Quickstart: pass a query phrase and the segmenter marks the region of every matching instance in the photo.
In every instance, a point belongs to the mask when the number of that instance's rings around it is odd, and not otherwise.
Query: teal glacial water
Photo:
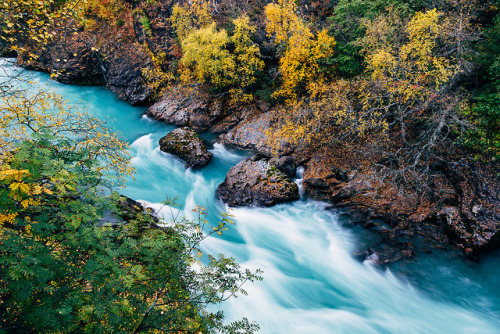
[[[466,333],[500,333],[500,253],[491,254],[478,263],[473,263],[438,252],[418,256],[418,261],[381,270],[368,261],[360,262],[351,256],[362,236],[342,226],[338,214],[331,210],[325,210],[326,204],[303,199],[295,203],[268,208],[242,208],[229,210],[235,217],[235,224],[225,236],[209,238],[203,246],[205,252],[233,256],[244,267],[263,270],[264,281],[246,285],[248,296],[241,296],[221,306],[226,313],[228,321],[246,316],[261,325],[260,333]],[[214,197],[214,191],[229,169],[250,154],[227,149],[217,144],[210,146],[215,159],[206,167],[196,171],[185,169],[184,164],[174,157],[159,150],[158,140],[175,128],[143,117],[144,108],[130,106],[103,88],[65,85],[50,81],[47,74],[23,72],[41,85],[46,85],[71,102],[104,120],[125,139],[130,143],[132,162],[138,172],[121,193],[156,208],[167,197],[178,197],[178,202],[182,204],[181,214],[194,219],[192,209],[198,204],[207,207],[209,219],[216,223],[220,212],[229,209]]]

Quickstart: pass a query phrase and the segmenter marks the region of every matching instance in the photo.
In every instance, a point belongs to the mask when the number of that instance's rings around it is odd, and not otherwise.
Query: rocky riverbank
[[[272,122],[274,110],[262,111],[258,103],[242,109],[253,111],[239,114],[240,121],[219,136],[219,142],[232,147],[251,150],[269,158],[288,159],[293,165],[304,166],[303,180],[305,195],[310,198],[330,202],[336,207],[356,212],[356,219],[349,221],[371,230],[378,220],[388,222],[388,228],[377,232],[384,234],[387,240],[401,239],[401,235],[405,235],[406,242],[402,243],[396,253],[411,257],[417,253],[409,241],[412,235],[424,235],[435,248],[440,245],[453,244],[461,248],[467,256],[474,258],[486,250],[499,247],[500,216],[499,185],[496,177],[489,167],[476,163],[473,170],[452,169],[444,166],[435,166],[441,175],[423,199],[410,191],[400,192],[396,185],[382,181],[363,167],[363,161],[356,161],[356,156],[341,148],[337,150],[309,151],[303,147],[295,147],[287,141],[281,142],[278,148],[271,146],[265,138]],[[169,119],[169,123],[177,124],[182,116],[188,123],[190,120],[205,119],[202,129],[216,129],[219,121],[223,123],[223,118],[219,118],[208,106],[202,111],[195,102],[192,107],[184,104],[185,112]],[[161,120],[167,119],[158,110],[158,105],[154,104],[147,113]],[[169,104],[177,104],[170,94],[166,98]],[[225,200],[233,204],[232,199],[226,195]],[[192,114],[186,111],[191,108],[197,111]],[[159,106],[167,102],[160,100]],[[402,258],[399,254],[392,259]],[[187,99],[182,96],[182,103]]]
[[[225,94],[212,94],[201,86],[184,87],[174,86],[167,90],[159,97],[155,96],[144,74],[144,70],[151,70],[157,60],[151,55],[164,53],[166,63],[177,61],[169,19],[174,1],[167,1],[153,5],[145,5],[140,8],[152,23],[147,34],[139,23],[139,16],[135,14],[140,2],[130,2],[130,30],[119,29],[115,26],[103,27],[92,32],[80,29],[68,37],[55,38],[46,51],[34,50],[38,57],[33,60],[19,58],[19,64],[29,69],[51,72],[55,80],[65,83],[83,85],[103,85],[131,104],[150,104],[147,114],[155,119],[182,127],[188,126],[198,132],[208,131],[219,135],[219,142],[232,147],[251,150],[269,159],[284,159],[291,165],[304,167],[303,180],[305,197],[331,202],[334,207],[357,212],[352,222],[373,230],[379,220],[388,223],[381,233],[393,241],[403,235],[424,234],[439,244],[454,244],[461,248],[467,256],[476,257],[483,251],[498,247],[500,243],[500,189],[497,173],[492,165],[473,161],[464,166],[444,162],[433,166],[434,181],[425,189],[401,188],[398,184],[378,174],[376,169],[368,168],[374,162],[360,152],[366,148],[354,149],[349,145],[313,149],[283,140],[276,145],[269,145],[266,135],[280,110],[268,102],[257,100],[250,104],[233,104]],[[282,200],[261,200],[259,191],[266,191],[261,187],[252,187],[251,195],[245,193],[244,200],[238,201],[229,193],[227,181],[217,194],[231,204],[243,203],[257,205],[272,205]],[[275,51],[267,39],[261,25],[255,35],[263,58],[276,62]],[[401,248],[405,255],[410,257],[419,252],[407,241]],[[285,198],[296,198],[294,189]],[[276,68],[270,67],[269,78]],[[253,18],[258,22],[262,16],[257,15]],[[280,169],[291,177],[291,172]]]

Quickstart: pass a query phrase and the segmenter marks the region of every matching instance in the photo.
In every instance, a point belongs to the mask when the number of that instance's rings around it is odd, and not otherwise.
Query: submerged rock
[[[188,167],[199,168],[208,164],[212,157],[212,153],[209,153],[202,139],[190,128],[185,127],[176,129],[159,140],[159,143],[161,151],[175,155],[184,161]]]
[[[284,173],[269,162],[257,155],[238,164],[230,169],[224,182],[217,187],[216,196],[231,206],[271,206],[280,203],[292,201],[299,199],[299,190],[297,185]]]

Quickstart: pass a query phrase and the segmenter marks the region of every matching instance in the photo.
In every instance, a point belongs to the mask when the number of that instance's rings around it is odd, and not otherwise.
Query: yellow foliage
[[[372,79],[379,81],[383,84],[385,88],[398,95],[405,103],[422,99],[423,97],[436,92],[442,85],[447,83],[455,71],[450,59],[436,54],[437,41],[442,29],[440,23],[441,13],[434,9],[423,13],[417,13],[407,26],[408,42],[396,50],[380,49],[368,56],[368,69],[371,73]]]
[[[84,7],[79,4],[77,0],[68,0],[63,2],[55,0],[3,0],[0,4],[0,38],[7,42],[10,47],[25,57],[28,61],[33,59],[37,56],[27,50],[45,47],[54,36],[53,28],[57,27],[60,28],[65,26],[63,22],[68,22],[72,20],[80,18]]]
[[[219,89],[229,85],[233,82],[236,68],[236,64],[231,54],[225,47],[230,40],[225,30],[217,31],[215,23],[213,23],[207,27],[196,30],[189,34],[182,42],[183,55],[181,62],[183,69],[181,76],[181,80],[186,83],[199,82],[209,82]]]
[[[264,69],[265,64],[260,58],[260,51],[257,45],[252,42],[251,37],[255,32],[255,27],[251,26],[249,17],[245,15],[239,17],[233,21],[235,28],[231,40],[234,45],[234,50],[233,54],[236,62],[236,72],[235,79],[233,83],[239,87],[230,91],[233,101],[243,102],[244,103],[249,102],[254,98],[249,94],[245,94],[246,89],[256,83],[257,79],[256,75]]]
[[[0,212],[0,227],[5,223],[13,223],[18,214],[17,213],[5,212]]]
[[[282,91],[286,88],[289,97],[293,92],[294,84],[302,80],[307,82],[309,97],[283,109],[276,120],[275,127],[268,132],[269,141],[275,146],[279,138],[285,138],[295,144],[321,145],[335,143],[339,141],[383,138],[387,135],[390,122],[397,125],[403,141],[405,136],[407,118],[417,117],[436,100],[458,69],[452,58],[439,55],[439,41],[443,40],[442,14],[435,10],[431,10],[424,13],[417,13],[406,26],[407,40],[401,43],[379,33],[380,27],[388,27],[388,23],[379,18],[372,22],[376,26],[367,26],[366,46],[364,51],[367,57],[368,78],[360,78],[349,82],[342,80],[329,84],[324,83],[320,77],[308,77],[308,72],[301,72],[303,66],[307,66],[313,74],[316,68],[314,63],[308,63],[304,56],[308,53],[297,47],[297,54],[292,57],[288,48],[282,61],[282,68],[284,79]],[[309,48],[313,57],[322,58],[330,52],[327,46],[315,48],[313,42]],[[301,35],[296,37],[292,34],[288,43],[293,41],[296,45],[307,44],[310,40]],[[328,45],[330,38],[321,31],[316,39],[320,45]],[[427,120],[438,116],[428,115]],[[286,78],[292,78],[289,85]]]
[[[8,193],[11,198],[19,203],[22,208],[26,208],[33,205],[38,205],[40,204],[36,197],[47,189],[45,185],[31,184],[26,183],[24,179],[31,175],[28,170],[21,170],[11,169],[6,163],[2,161],[2,165],[0,171],[0,182],[5,185],[8,185]],[[2,207],[0,210],[0,226],[5,223],[13,223],[18,214],[6,211]]]
[[[188,6],[175,5],[171,18],[172,26],[175,30],[181,44],[182,56],[179,69],[181,81],[185,84],[202,83],[209,83],[219,90],[226,88],[230,94],[232,101],[245,102],[252,100],[252,95],[246,93],[247,89],[257,82],[256,74],[264,69],[264,63],[260,58],[260,52],[258,46],[253,43],[251,38],[255,31],[255,27],[251,26],[249,16],[242,16],[233,20],[234,28],[234,35],[229,37],[226,30],[217,28],[209,10],[209,2],[200,0],[195,0]],[[232,53],[226,48],[230,42],[235,46]]]
[[[78,141],[68,141],[68,146],[57,147],[62,151],[73,151],[77,149],[84,148],[91,151],[93,155],[102,159],[101,170],[105,172],[112,172],[119,176],[120,183],[124,181],[125,177],[131,175],[132,171],[127,154],[113,154],[123,150],[127,144],[119,139],[105,127],[101,121],[77,110],[71,110],[63,98],[50,92],[40,91],[28,95],[21,91],[13,91],[0,98],[0,163],[2,167],[0,174],[0,180],[8,178],[22,178],[26,171],[12,171],[5,167],[14,152],[17,144],[30,138],[29,134],[35,132],[44,132],[56,136],[72,136],[79,139]],[[29,191],[41,191],[38,187]],[[22,188],[22,183],[17,186]]]
[[[233,20],[233,23],[235,27],[233,36],[231,38],[235,48],[233,53],[236,57],[236,62],[238,63],[237,70],[238,84],[244,88],[253,85],[257,79],[255,76],[257,72],[262,71],[264,67],[264,62],[259,58],[260,52],[258,46],[252,42],[251,37],[255,32],[255,27],[251,26],[250,23],[249,17],[245,15]]]
[[[280,68],[282,76],[282,86],[274,95],[284,97],[288,103],[295,103],[300,90],[304,91],[308,85],[315,81],[323,81],[324,77],[319,70],[319,62],[332,56],[334,52],[334,47],[336,43],[333,37],[329,36],[326,30],[322,30],[315,37],[305,22],[299,18],[295,12],[295,3],[291,0],[279,0],[277,4],[273,2],[266,7],[267,23],[266,30],[269,36],[274,36],[276,43],[283,43],[286,49],[283,56],[280,60]]]
[[[277,114],[273,127],[266,133],[268,142],[275,148],[279,148],[279,142],[284,139],[295,145],[307,145],[318,146],[330,145],[355,139],[365,139],[367,135],[384,136],[388,126],[385,115],[382,111],[367,108],[359,109],[355,108],[354,101],[358,100],[368,88],[366,80],[339,80],[328,84],[320,82],[315,82],[309,85],[309,97],[302,99],[294,104],[283,107]]]
[[[165,90],[171,87],[175,80],[175,75],[172,70],[166,69],[167,63],[166,54],[163,52],[156,54],[153,53],[146,44],[144,48],[150,56],[152,61],[152,66],[142,69],[142,76],[146,83],[148,87],[153,93],[157,97],[162,96]]]
[[[294,0],[278,0],[278,3],[271,3],[265,7],[267,22],[266,31],[270,37],[274,34],[276,43],[288,42],[288,41],[292,35],[296,35],[302,33],[307,33],[304,23],[296,14],[296,5]]]
[[[384,50],[392,52],[402,45],[405,35],[405,26],[406,24],[401,17],[400,13],[393,9],[395,8],[391,6],[387,8],[387,13],[378,16],[370,20],[365,18],[361,20],[362,25],[366,30],[365,36],[352,43],[360,48],[365,55],[370,55],[380,50]]]
[[[171,24],[177,35],[179,43],[188,47],[188,50],[182,50],[184,54],[186,51],[191,54],[182,57],[185,62],[181,61],[181,65],[186,68],[181,68],[181,80],[186,83],[209,80],[217,71],[212,68],[206,70],[202,68],[208,59],[204,59],[199,64],[192,58],[193,54],[199,54],[192,43],[204,33],[211,32],[210,27],[213,21],[211,15],[208,2],[201,0],[193,0],[188,4],[182,5],[174,4],[170,18]],[[142,75],[148,86],[156,96],[161,96],[165,90],[170,88],[175,81],[175,69],[168,68],[165,53],[154,54],[147,45],[144,45],[145,50],[148,52],[152,60],[152,66],[142,69]],[[219,41],[215,41],[211,48],[209,41],[205,39],[203,47],[208,48],[220,55],[216,49]],[[183,43],[189,35],[191,39],[187,43]],[[215,75],[215,81],[219,80],[221,76]]]
[[[319,69],[318,61],[324,59],[333,55],[333,50],[335,43],[334,38],[329,36],[326,30],[322,30],[315,39],[307,29],[307,33],[292,35],[289,41],[289,45],[284,55],[280,60],[280,67],[283,77],[283,83],[279,90],[276,94],[287,98],[290,103],[295,103],[297,96],[297,91],[301,85],[306,87],[316,82],[320,82],[324,80],[323,76],[320,74]]]
[[[82,4],[85,9],[86,14],[96,17],[101,20],[113,22],[119,14],[123,9],[123,1],[117,0],[110,0],[106,1],[98,0],[84,0]],[[87,23],[86,25],[86,29],[91,29]]]
[[[183,6],[176,4],[174,5],[170,19],[172,26],[176,32],[180,41],[182,41],[191,33],[195,30],[206,27],[213,22],[210,11],[208,1],[200,0],[191,0],[189,5]]]

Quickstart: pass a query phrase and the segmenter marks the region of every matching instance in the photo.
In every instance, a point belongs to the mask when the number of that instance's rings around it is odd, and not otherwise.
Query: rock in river
[[[216,191],[216,196],[231,206],[271,206],[280,203],[292,201],[299,199],[299,193],[298,186],[285,174],[269,162],[257,156],[246,160],[231,168],[227,174],[225,181],[219,185]]]
[[[212,155],[207,149],[202,139],[191,129],[187,127],[182,128],[178,128],[168,134],[159,140],[160,149],[164,152],[175,155],[184,161],[188,167],[197,168],[203,167],[209,163],[212,157]]]

